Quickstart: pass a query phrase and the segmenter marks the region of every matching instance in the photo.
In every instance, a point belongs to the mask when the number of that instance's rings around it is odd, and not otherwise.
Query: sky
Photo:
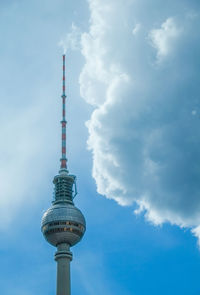
[[[0,290],[3,295],[45,295],[56,294],[56,263],[54,259],[55,249],[44,240],[40,228],[41,216],[51,205],[53,193],[52,181],[59,169],[61,128],[62,54],[66,52],[67,131],[67,148],[69,171],[77,176],[78,194],[75,199],[75,204],[84,214],[87,224],[87,230],[81,242],[72,248],[73,256],[71,267],[72,295],[154,295],[199,294],[200,250],[200,158],[199,154],[200,88],[200,45],[198,28],[200,24],[200,3],[196,0],[169,0],[164,2],[160,0],[56,0],[8,0],[1,0],[0,5],[0,182]]]

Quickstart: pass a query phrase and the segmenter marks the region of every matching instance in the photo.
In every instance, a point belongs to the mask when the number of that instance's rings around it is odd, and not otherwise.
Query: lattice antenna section
[[[63,77],[62,94],[62,119],[61,123],[62,129],[62,153],[61,160],[60,158],[61,164],[60,169],[63,170],[67,170],[67,166],[66,149],[66,128],[67,122],[65,116],[65,108],[66,102],[65,85],[65,55],[63,55]]]

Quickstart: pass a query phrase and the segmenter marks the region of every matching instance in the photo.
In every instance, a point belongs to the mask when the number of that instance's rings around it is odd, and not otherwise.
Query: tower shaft
[[[69,245],[65,243],[61,244],[59,244],[57,248],[57,252],[55,254],[55,259],[57,262],[57,286],[56,295],[69,295],[71,294],[70,277],[70,262],[72,259],[72,254],[69,249]]]

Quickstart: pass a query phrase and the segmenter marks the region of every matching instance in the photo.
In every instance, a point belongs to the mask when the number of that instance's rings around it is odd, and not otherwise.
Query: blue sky
[[[199,94],[199,38],[200,6],[199,1],[173,0],[164,3],[160,0],[113,0],[39,1],[12,0],[0,2],[0,163],[0,246],[1,263],[0,270],[0,294],[11,295],[55,294],[56,278],[56,264],[53,257],[56,250],[45,241],[40,231],[40,223],[43,212],[51,205],[53,190],[52,180],[59,168],[60,140],[62,53],[66,49],[67,69],[67,116],[68,120],[67,141],[70,172],[77,175],[79,194],[74,201],[86,217],[87,231],[82,241],[72,249],[74,258],[71,264],[72,280],[72,294],[95,295],[110,295],[183,294],[198,295],[200,291],[199,281],[200,259],[199,244],[200,228],[200,190],[199,123],[200,117]]]

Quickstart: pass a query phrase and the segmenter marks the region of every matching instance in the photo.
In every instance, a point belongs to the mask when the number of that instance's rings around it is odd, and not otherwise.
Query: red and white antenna
[[[62,96],[62,119],[61,123],[62,129],[62,156],[60,160],[61,162],[61,170],[67,170],[67,166],[66,149],[66,126],[67,122],[65,118],[65,105],[66,101],[65,88],[65,55],[63,55],[63,80],[62,93],[63,91],[61,98]]]

